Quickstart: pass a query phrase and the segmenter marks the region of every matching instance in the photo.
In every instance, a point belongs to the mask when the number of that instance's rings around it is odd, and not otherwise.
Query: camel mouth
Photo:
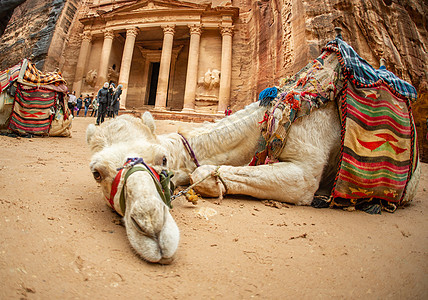
[[[168,208],[162,200],[155,192],[155,186],[151,192],[149,186],[154,185],[150,177],[147,173],[135,174],[129,177],[130,180],[127,192],[129,192],[127,199],[127,207],[124,218],[127,236],[131,246],[138,255],[145,260],[152,263],[169,264],[174,260],[173,258],[178,248],[180,236],[179,229]],[[147,185],[141,185],[141,181],[147,183]],[[139,185],[132,185],[138,181]]]
[[[146,235],[138,231],[137,236],[132,228],[130,231],[127,227],[127,233],[129,242],[131,247],[138,257],[149,263],[166,265],[170,264],[175,260],[175,256],[178,246],[178,240],[177,243],[154,237]]]
[[[162,258],[160,261],[156,262],[162,265],[167,265],[171,264],[174,260],[176,258],[172,257],[170,258]]]

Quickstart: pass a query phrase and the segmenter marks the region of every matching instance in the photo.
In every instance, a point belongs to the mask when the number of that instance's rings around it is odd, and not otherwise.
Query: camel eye
[[[95,171],[92,173],[95,180],[97,181],[101,181],[102,177],[100,173],[97,171]]]
[[[167,159],[164,155],[162,162],[162,166],[166,167],[167,165]]]

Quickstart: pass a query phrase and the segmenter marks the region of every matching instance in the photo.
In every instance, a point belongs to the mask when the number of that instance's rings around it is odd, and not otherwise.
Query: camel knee
[[[194,186],[194,190],[201,195],[207,197],[219,197],[219,191],[216,179],[213,175],[217,167],[215,166],[205,165],[198,168],[191,174],[190,173],[191,184],[199,183]]]

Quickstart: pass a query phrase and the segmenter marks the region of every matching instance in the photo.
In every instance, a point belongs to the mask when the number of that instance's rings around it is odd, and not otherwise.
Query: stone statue
[[[215,88],[219,87],[220,81],[220,71],[215,69],[211,70],[210,67],[205,74],[200,80],[199,83],[203,84],[204,88],[207,90],[212,90]]]
[[[108,79],[109,81],[118,82],[119,77],[119,73],[116,69],[115,65],[108,67]]]
[[[198,80],[198,84],[197,97],[200,100],[204,99],[207,100],[214,100],[218,98],[219,87],[220,83],[220,71],[216,69],[211,70],[211,68],[208,68],[207,72]]]
[[[88,85],[92,87],[94,87],[96,83],[97,77],[97,71],[95,70],[90,70],[86,75],[85,80]]]

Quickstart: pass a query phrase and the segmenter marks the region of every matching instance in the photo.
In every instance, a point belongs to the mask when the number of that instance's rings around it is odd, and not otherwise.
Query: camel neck
[[[266,108],[258,106],[258,103],[253,103],[237,113],[230,115],[215,123],[208,124],[189,133],[186,137],[197,159],[201,165],[208,164],[218,165],[222,164],[235,165],[244,165],[249,163],[255,152],[255,146],[260,135],[259,122],[263,117]]]

